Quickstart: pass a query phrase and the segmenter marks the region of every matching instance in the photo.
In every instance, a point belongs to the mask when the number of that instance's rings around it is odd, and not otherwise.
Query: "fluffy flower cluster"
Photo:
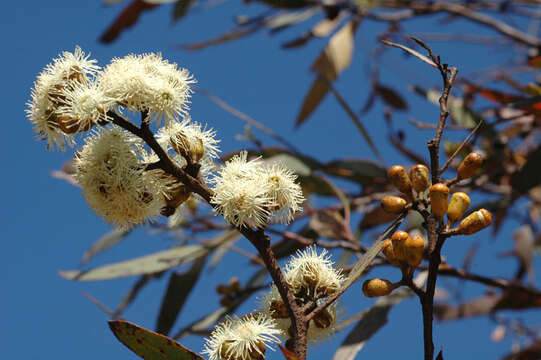
[[[218,175],[214,180],[214,195],[211,201],[216,205],[216,209],[226,220],[239,227],[246,226],[246,227],[263,228],[271,221],[286,223],[292,220],[294,213],[301,210],[300,205],[304,200],[301,188],[295,181],[297,176],[281,164],[266,165],[259,159],[248,161],[246,152],[242,152],[230,160],[218,171]]]
[[[203,352],[209,355],[209,360],[257,360],[264,359],[264,354],[267,346],[271,344],[280,342],[276,335],[280,335],[280,330],[277,329],[275,321],[261,313],[240,318],[229,318],[215,327],[210,338],[206,339],[205,348]]]
[[[43,70],[38,76],[31,91],[31,100],[27,104],[27,117],[34,126],[34,131],[38,133],[40,137],[46,139],[48,148],[54,148],[54,145],[63,151],[66,145],[71,146],[75,144],[72,134],[81,131],[87,130],[94,124],[101,120],[105,120],[105,113],[113,105],[113,101],[105,95],[95,83],[94,78],[99,69],[95,60],[90,60],[78,46],[74,53],[64,52]]]
[[[137,55],[131,54],[122,58],[114,58],[99,75],[99,80],[107,95],[116,99],[117,103],[133,111],[147,111],[150,119],[159,121],[164,116],[167,122],[187,114],[189,98],[191,93],[190,86],[195,81],[186,69],[178,69],[176,63],[170,63],[162,58],[161,54],[149,54]]]
[[[163,178],[154,172],[145,171],[142,159],[144,152],[141,141],[118,127],[97,131],[86,139],[86,143],[78,153],[75,159],[76,172],[75,176],[82,188],[83,193],[90,207],[108,223],[113,223],[120,227],[128,227],[143,223],[159,214],[161,209],[164,205],[164,199],[163,195],[171,185],[171,181]]]
[[[297,252],[296,256],[292,257],[285,268],[284,275],[289,287],[293,292],[298,302],[303,304],[312,301],[321,302],[338,291],[344,279],[341,273],[333,267],[333,263],[325,250],[318,254],[315,247],[309,247],[301,251]],[[337,322],[337,313],[338,305],[336,300],[311,321],[308,328],[307,339],[313,343],[319,343],[331,335]],[[279,329],[286,335],[291,323],[284,304],[275,285],[270,290],[263,298],[261,302],[261,311],[269,314],[270,317],[276,320]]]

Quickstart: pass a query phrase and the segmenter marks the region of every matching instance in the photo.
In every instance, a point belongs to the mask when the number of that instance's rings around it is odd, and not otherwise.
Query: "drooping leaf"
[[[418,52],[403,45],[399,44],[386,40],[382,40],[380,41],[386,45],[402,49],[404,51],[426,63],[435,68],[437,68],[437,66],[431,59],[426,56],[421,54]]]
[[[341,159],[329,162],[325,164],[322,170],[328,174],[337,176],[363,184],[368,184],[372,183],[376,180],[382,180],[386,179],[386,171],[384,167],[370,160],[352,159]]]
[[[311,168],[299,158],[287,153],[282,153],[280,154],[274,155],[270,157],[265,159],[265,162],[270,163],[280,163],[284,165],[289,169],[293,171],[298,175],[305,176],[309,176],[311,173]]]
[[[148,283],[155,279],[159,279],[164,273],[164,271],[153,274],[146,274],[139,277],[139,278],[132,287],[126,294],[121,301],[115,310],[113,315],[116,318],[120,317],[124,310],[135,300],[137,296]]]
[[[524,193],[528,191],[541,183],[541,166],[538,165],[541,164],[541,146],[538,146],[534,151],[529,154],[526,163],[522,167],[512,178],[512,185],[514,190]]]
[[[310,219],[309,226],[322,237],[330,239],[347,239],[347,231],[345,228],[344,218],[338,211],[334,211],[329,209],[324,209],[314,213]]]
[[[525,224],[517,229],[513,234],[514,248],[514,254],[520,262],[520,268],[521,274],[526,273],[531,284],[535,284],[533,264],[532,264],[535,240],[532,228],[529,224]],[[516,276],[521,278],[522,276]]]
[[[130,27],[136,24],[141,14],[146,11],[150,10],[159,5],[157,4],[152,4],[148,2],[141,0],[134,0],[125,8],[122,11],[113,22],[101,36],[99,40],[103,43],[111,43],[117,39],[121,32]]]
[[[173,11],[173,21],[175,22],[179,20],[184,17],[191,6],[193,1],[194,0],[177,0],[174,6]]]
[[[312,67],[312,71],[316,72],[317,76],[304,100],[299,114],[296,121],[296,126],[301,125],[313,112],[329,91],[329,83],[336,79],[338,75],[350,65],[353,56],[354,40],[354,33],[358,25],[358,21],[349,21],[338,31],[331,37],[327,46],[316,60]]]
[[[354,265],[347,278],[342,286],[342,289],[346,289],[350,287],[353,283],[359,279],[366,268],[372,261],[377,255],[381,249],[385,240],[400,226],[405,217],[405,213],[399,215],[396,219],[378,238],[366,252],[360,260]]]
[[[280,349],[286,360],[300,360],[300,358],[295,354],[291,351],[281,346],[279,346]]]
[[[108,322],[110,328],[119,341],[140,357],[146,360],[204,360],[203,357],[179,344],[172,339],[165,336],[143,328],[129,322],[122,320],[112,320]]]
[[[210,251],[207,247],[196,245],[181,246],[141,257],[117,263],[107,265],[83,271],[79,270],[63,271],[59,271],[59,274],[66,279],[71,280],[87,281],[94,280],[105,280],[136,275],[149,274],[159,272],[174,267],[178,266],[203,256]]]
[[[99,253],[104,251],[108,249],[122,241],[130,231],[126,229],[115,228],[109,232],[98,239],[84,254],[81,260],[81,265],[85,265],[90,259]]]
[[[166,335],[169,333],[182,309],[185,302],[196,283],[205,264],[206,257],[201,257],[194,262],[188,271],[182,274],[172,273],[169,282],[168,287],[164,295],[157,321],[156,330],[159,333]]]
[[[409,289],[403,288],[387,296],[382,297],[370,308],[364,311],[358,316],[354,317],[359,319],[358,323],[349,333],[334,355],[333,360],[353,360],[369,339],[382,327],[387,323],[388,314],[392,307],[407,298],[413,296],[413,292]]]
[[[191,50],[200,50],[205,48],[211,46],[234,40],[235,40],[253,33],[260,29],[264,25],[260,25],[237,27],[232,29],[223,34],[210,39],[194,43],[179,45],[178,47],[182,49]]]
[[[385,103],[393,108],[397,110],[407,110],[408,106],[406,102],[400,94],[393,89],[389,87],[379,84],[374,85],[374,90]]]
[[[220,244],[213,253],[208,265],[208,269],[214,269],[219,262],[223,257],[232,244],[240,238],[240,233],[235,230],[228,230],[221,236],[228,236],[227,240]]]

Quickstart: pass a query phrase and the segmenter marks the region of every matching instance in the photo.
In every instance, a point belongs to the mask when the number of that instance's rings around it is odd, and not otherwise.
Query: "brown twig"
[[[254,230],[246,227],[236,228],[243,235],[247,238],[258,251],[266,266],[286,306],[289,313],[294,331],[291,350],[302,360],[306,358],[307,343],[306,339],[307,327],[307,323],[301,310],[289,288],[282,273],[270,246],[270,238],[264,234],[263,230]],[[182,182],[188,189],[202,197],[206,202],[212,206],[211,199],[213,195],[212,191],[197,175],[198,168],[191,169],[188,165],[185,171],[173,162],[169,156],[165,151],[158,143],[145,121],[142,122],[142,126],[140,128],[112,110],[107,113],[113,123],[121,127],[139,137],[152,149],[159,158],[161,163],[161,169],[167,173],[174,176]]]
[[[472,136],[476,133],[483,123],[482,119],[462,142],[456,150],[449,158],[439,171],[439,177],[445,171],[452,161],[460,152],[469,141]]]

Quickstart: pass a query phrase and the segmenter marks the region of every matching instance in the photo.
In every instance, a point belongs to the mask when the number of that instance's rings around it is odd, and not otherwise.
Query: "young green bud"
[[[420,264],[423,258],[424,246],[424,241],[422,237],[416,234],[413,238],[409,236],[404,243],[406,250],[406,262],[411,266],[415,268]]]
[[[417,164],[410,169],[410,176],[413,188],[418,193],[424,192],[429,186],[429,171],[426,166],[421,164]]]
[[[457,171],[457,178],[460,180],[470,178],[477,170],[481,165],[483,161],[482,156],[478,153],[473,152],[468,154],[460,164]]]
[[[492,221],[492,215],[488,210],[484,209],[479,210],[474,212],[461,221],[458,227],[452,231],[453,234],[457,234],[468,235],[475,233],[491,225]]]
[[[406,200],[400,197],[396,196],[386,196],[382,198],[381,203],[382,208],[387,212],[392,213],[399,213],[403,211],[407,203]]]
[[[441,218],[444,216],[447,211],[448,206],[449,194],[449,189],[446,185],[442,183],[431,185],[430,190],[430,196],[432,213]]]
[[[385,296],[389,294],[394,290],[394,286],[389,280],[376,278],[374,279],[366,280],[363,284],[362,288],[363,292],[366,297],[374,297]]]
[[[401,192],[405,194],[411,194],[412,185],[409,177],[407,172],[404,167],[397,165],[391,167],[388,171],[388,177],[393,185]]]
[[[447,216],[451,223],[454,223],[461,219],[470,204],[470,198],[466,193],[462,192],[457,192],[452,195],[447,211]]]
[[[397,260],[404,261],[406,260],[406,250],[405,243],[409,237],[409,235],[407,232],[399,230],[394,233],[391,238],[393,251],[394,255]]]

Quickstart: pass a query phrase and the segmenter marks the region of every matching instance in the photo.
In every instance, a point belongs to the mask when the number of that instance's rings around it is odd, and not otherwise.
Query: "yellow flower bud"
[[[420,264],[423,258],[424,246],[424,241],[422,237],[416,234],[413,238],[409,236],[404,243],[406,250],[406,262],[411,266],[415,268]]]
[[[404,261],[406,260],[406,250],[405,243],[409,237],[409,235],[407,232],[399,230],[394,233],[391,238],[393,251],[394,255],[397,260]]]
[[[447,211],[447,216],[451,223],[454,223],[461,219],[470,204],[470,198],[466,193],[462,192],[457,192],[452,195]]]
[[[468,154],[460,164],[457,171],[457,178],[460,180],[470,178],[482,164],[483,160],[482,156],[478,153],[473,152]]]
[[[442,183],[431,185],[430,190],[430,196],[432,213],[441,218],[445,215],[448,207],[449,193],[449,189],[446,185]]]
[[[406,200],[400,197],[396,196],[385,196],[381,201],[381,205],[383,209],[387,212],[392,213],[399,213],[403,211],[407,203]]]
[[[454,234],[460,234],[467,235],[475,233],[489,226],[492,222],[492,215],[488,210],[484,209],[479,210],[474,212],[461,221],[458,227],[451,232]]]
[[[426,166],[421,164],[417,164],[410,169],[410,176],[413,187],[418,194],[426,190],[429,186],[429,171]]]
[[[374,297],[385,296],[391,293],[394,289],[393,284],[389,280],[376,278],[374,279],[366,280],[363,284],[362,288],[363,292],[366,297]]]
[[[391,167],[388,171],[388,177],[393,185],[401,192],[405,194],[411,194],[412,185],[409,177],[404,167],[397,165]]]

